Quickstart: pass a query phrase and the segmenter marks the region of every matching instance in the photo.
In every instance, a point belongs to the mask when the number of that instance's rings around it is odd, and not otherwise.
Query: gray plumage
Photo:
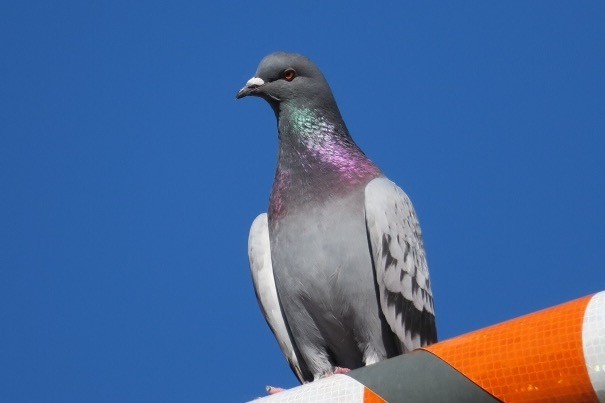
[[[311,381],[332,372],[336,366],[352,369],[373,363],[437,341],[432,293],[419,223],[409,198],[371,162],[353,141],[341,116],[329,86],[319,69],[304,56],[285,53],[273,53],[262,60],[255,75],[238,94],[237,98],[253,95],[264,98],[272,106],[278,121],[279,147],[277,167],[268,212],[257,217],[250,230],[249,255],[253,281],[261,309],[291,367],[301,382]]]

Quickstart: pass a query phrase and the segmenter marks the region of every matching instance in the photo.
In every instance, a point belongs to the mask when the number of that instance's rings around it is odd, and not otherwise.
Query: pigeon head
[[[277,113],[285,104],[299,107],[306,106],[329,108],[337,108],[330,88],[321,71],[306,57],[298,54],[279,52],[266,56],[260,63],[256,73],[236,95],[237,99],[249,96],[255,96],[263,98],[268,101]]]
[[[365,185],[373,178],[381,175],[380,171],[365,155],[353,141],[343,120],[328,83],[319,69],[307,57],[297,54],[279,52],[268,55],[260,63],[255,74],[237,94],[237,99],[249,96],[261,97],[270,104],[277,118],[279,146],[278,163],[270,205],[270,218],[282,215],[286,205],[306,203],[310,200],[322,200],[335,194]]]

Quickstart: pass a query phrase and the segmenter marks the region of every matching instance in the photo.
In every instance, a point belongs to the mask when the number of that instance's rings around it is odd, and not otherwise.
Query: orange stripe
[[[584,313],[591,295],[562,305],[525,316],[430,346],[424,349],[433,353],[451,365],[481,387],[503,401],[597,401],[585,364],[582,342],[582,326]]]
[[[367,387],[364,387],[364,393],[363,402],[366,403],[388,403],[383,399],[377,394]]]

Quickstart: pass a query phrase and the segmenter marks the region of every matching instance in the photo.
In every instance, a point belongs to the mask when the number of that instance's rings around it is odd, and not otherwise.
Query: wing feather
[[[392,331],[396,334],[403,345],[404,353],[414,349],[437,341],[433,300],[428,269],[419,222],[409,198],[397,185],[385,178],[376,178],[367,185],[365,191],[365,205],[366,223],[378,286],[382,311]]]
[[[274,334],[283,353],[297,377],[302,382],[304,381],[302,372],[297,355],[292,342],[277,294],[272,265],[270,243],[268,227],[267,214],[263,213],[258,216],[254,221],[250,230],[248,244],[248,250],[251,273],[256,294],[259,305],[268,324]]]

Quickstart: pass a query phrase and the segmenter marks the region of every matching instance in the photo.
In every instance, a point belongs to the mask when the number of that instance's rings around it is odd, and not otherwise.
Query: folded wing
[[[398,337],[402,344],[404,353],[414,349],[437,341],[432,293],[420,226],[411,202],[407,196],[397,185],[385,178],[376,178],[367,185],[365,191],[365,205],[366,223],[378,286],[382,311],[391,329]]]
[[[279,301],[275,284],[272,264],[269,234],[268,227],[267,214],[263,213],[256,218],[251,227],[249,235],[248,250],[251,273],[258,302],[265,318],[276,338],[284,355],[289,363],[292,369],[300,381],[303,382],[303,377],[298,358],[295,351]]]

